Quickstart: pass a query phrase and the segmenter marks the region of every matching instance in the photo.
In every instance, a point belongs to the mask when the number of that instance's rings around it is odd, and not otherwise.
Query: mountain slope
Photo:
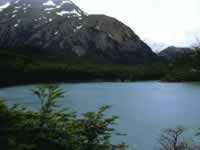
[[[160,56],[165,59],[169,61],[174,61],[178,58],[186,56],[193,53],[194,52],[193,50],[189,48],[185,48],[175,47],[171,46],[173,47],[169,47],[160,52],[159,55]]]
[[[164,80],[169,81],[200,81],[200,50],[198,47],[197,49],[193,51],[194,52],[178,59],[169,65],[169,70],[167,74],[165,75]]]
[[[72,61],[76,59],[85,60],[89,62],[106,63],[120,63],[127,64],[144,63],[156,61],[157,57],[147,45],[128,27],[116,19],[102,15],[88,15],[73,3],[69,0],[4,0],[0,7],[0,29],[0,49],[13,50],[18,51],[21,53],[27,53],[46,57],[47,56],[51,56],[59,58],[62,57],[63,59]]]

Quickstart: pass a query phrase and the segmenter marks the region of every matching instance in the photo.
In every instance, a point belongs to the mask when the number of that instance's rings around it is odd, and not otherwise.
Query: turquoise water
[[[158,139],[160,134],[160,130],[164,128],[172,128],[181,125],[185,127],[188,132],[186,136],[187,140],[191,141],[194,134],[200,126],[200,121],[199,117],[200,111],[200,83],[196,82],[190,83],[164,83],[156,81],[149,82],[139,82],[117,83],[108,82],[102,83],[66,83],[61,85],[67,93],[65,99],[59,100],[59,104],[66,107],[72,108],[80,113],[88,111],[96,111],[101,105],[113,105],[112,109],[107,113],[115,115],[120,117],[119,123],[116,127],[118,130],[129,135],[122,137],[115,137],[112,139],[116,142],[123,141],[130,145],[130,149],[134,148],[137,150],[153,150],[158,149]],[[29,86],[19,86],[0,89],[0,99],[4,99],[8,105],[11,105],[17,103],[24,105],[32,109],[37,109],[39,103],[35,96],[29,91],[36,85],[31,85]]]

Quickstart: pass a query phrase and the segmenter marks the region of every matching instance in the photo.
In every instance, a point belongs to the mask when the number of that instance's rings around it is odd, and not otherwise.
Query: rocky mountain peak
[[[80,18],[86,14],[70,0],[12,0],[3,2],[5,3],[0,6],[0,12],[1,10],[0,17],[2,18],[0,22],[9,21],[15,22],[14,26],[17,27],[19,26],[21,21],[29,22],[34,23],[32,22],[38,23],[38,22],[42,24],[54,21],[54,20],[64,16],[67,16],[68,18],[73,17],[80,17]]]
[[[77,6],[71,0],[3,0],[0,4],[0,49],[19,49],[23,52],[21,53],[27,52],[45,56],[63,57],[72,60],[76,57],[79,59],[89,58],[97,62],[112,63],[139,63],[150,62],[156,59],[157,55],[152,52],[151,48],[144,43],[129,27],[114,18],[103,15],[88,15]]]

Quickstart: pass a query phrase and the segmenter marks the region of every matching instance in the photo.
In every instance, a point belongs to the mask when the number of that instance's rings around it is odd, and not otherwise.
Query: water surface
[[[139,82],[117,83],[108,82],[104,83],[66,83],[61,85],[67,93],[65,99],[58,101],[63,106],[69,107],[80,113],[88,111],[96,111],[100,106],[107,105],[113,105],[112,109],[107,113],[120,116],[119,124],[116,128],[120,131],[129,134],[125,137],[113,137],[114,142],[123,141],[129,144],[130,148],[136,148],[136,150],[153,150],[158,149],[157,145],[160,132],[161,129],[166,128],[175,127],[178,125],[182,125],[191,132],[187,136],[187,140],[191,140],[192,135],[200,126],[200,121],[199,117],[200,111],[200,83],[196,82],[190,83],[163,83],[156,81],[149,82]],[[29,86],[19,86],[0,89],[0,99],[4,99],[9,106],[15,103],[23,104],[31,109],[37,109],[39,103],[36,97],[29,91],[36,85],[31,85]]]

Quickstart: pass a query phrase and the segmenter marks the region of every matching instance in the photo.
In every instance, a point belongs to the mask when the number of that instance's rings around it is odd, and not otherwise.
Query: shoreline
[[[155,81],[163,83],[185,83],[200,82],[199,80],[197,81],[198,80],[190,81],[170,81],[154,79],[150,80],[120,80],[122,79],[114,80],[115,79],[111,80],[100,79],[96,79],[94,80],[64,80],[60,81],[62,80],[46,81],[31,81],[29,82],[17,81],[14,83],[0,83],[0,89],[5,88],[13,87],[18,86],[23,86],[37,84],[35,85],[40,84],[56,84],[73,83],[101,83],[105,82],[110,83],[108,82],[117,83],[122,83],[139,82],[150,82]]]

